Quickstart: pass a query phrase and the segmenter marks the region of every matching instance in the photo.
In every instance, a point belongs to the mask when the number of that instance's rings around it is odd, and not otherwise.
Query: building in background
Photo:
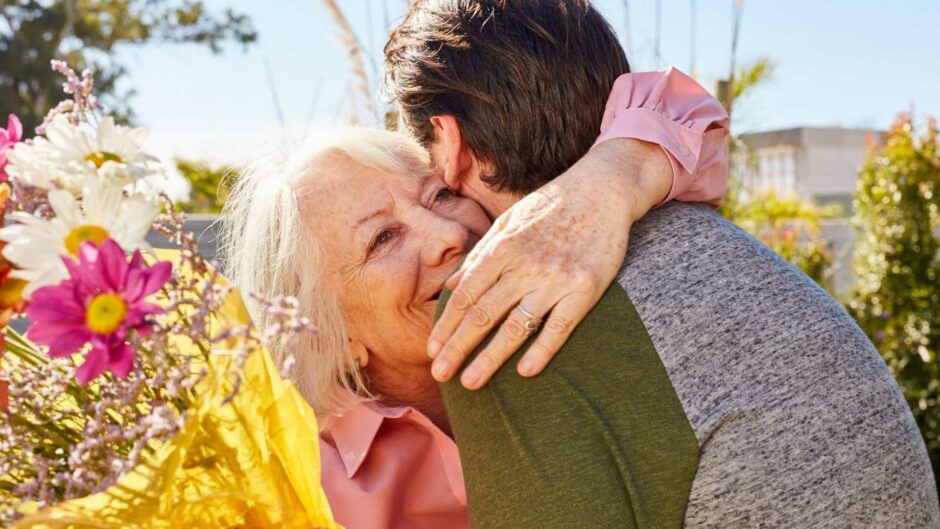
[[[792,196],[811,202],[836,216],[822,220],[822,235],[832,253],[832,262],[827,274],[832,293],[838,298],[846,298],[850,293],[854,282],[852,263],[856,234],[849,221],[853,211],[852,198],[855,193],[859,170],[865,160],[870,143],[882,144],[886,135],[883,131],[860,129],[800,127],[787,129],[745,134],[740,136],[738,145],[733,154],[733,176],[741,182],[743,198],[773,192],[782,197]]]
[[[745,134],[740,136],[741,147],[736,150],[734,168],[745,190],[757,194],[773,191],[782,196],[795,195],[801,199],[813,201],[819,207],[837,203],[846,217],[852,213],[852,196],[854,192],[859,168],[863,164],[869,143],[882,143],[885,133],[881,131],[857,129],[801,127],[789,129]]]

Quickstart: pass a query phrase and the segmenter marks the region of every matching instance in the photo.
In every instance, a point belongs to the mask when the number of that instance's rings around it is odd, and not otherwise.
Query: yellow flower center
[[[94,164],[96,168],[100,168],[105,162],[110,161],[121,163],[123,162],[122,158],[117,154],[105,151],[97,151],[87,155],[84,159]]]
[[[27,282],[21,279],[15,278],[8,278],[0,284],[0,309],[4,309],[13,307],[22,300],[22,294]]]
[[[80,225],[70,231],[65,240],[65,247],[69,254],[77,257],[81,242],[90,241],[99,245],[109,237],[109,232],[100,226],[94,225]]]
[[[127,306],[123,298],[116,294],[110,293],[105,294],[101,294],[92,299],[86,309],[86,324],[92,332],[105,335],[115,332],[123,321],[127,311]]]

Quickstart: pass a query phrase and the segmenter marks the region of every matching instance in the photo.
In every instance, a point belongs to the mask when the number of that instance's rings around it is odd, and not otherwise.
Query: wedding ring
[[[542,320],[541,318],[537,317],[527,310],[520,304],[516,308],[525,319],[522,323],[522,326],[525,331],[526,335],[530,335],[536,331],[541,326]]]

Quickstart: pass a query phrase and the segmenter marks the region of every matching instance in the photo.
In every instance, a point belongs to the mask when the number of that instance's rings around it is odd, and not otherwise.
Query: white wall
[[[854,193],[856,185],[858,170],[864,162],[865,154],[865,147],[852,147],[808,145],[804,147],[804,155],[800,158],[804,164],[798,171],[800,182],[800,195],[809,198],[820,195],[849,194]]]

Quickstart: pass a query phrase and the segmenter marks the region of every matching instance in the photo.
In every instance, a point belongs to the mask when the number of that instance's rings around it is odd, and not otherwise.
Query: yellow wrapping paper
[[[322,486],[317,422],[313,411],[294,386],[280,377],[266,349],[256,348],[246,358],[240,387],[231,402],[222,404],[232,390],[232,378],[226,375],[231,360],[222,350],[210,360],[209,374],[201,383],[199,404],[189,411],[182,431],[151,460],[141,464],[106,491],[39,510],[28,504],[21,511],[28,514],[13,527],[38,529],[129,528],[313,528],[342,529],[334,520]],[[232,290],[223,308],[214,315],[213,329],[249,323],[248,313],[238,293]],[[160,251],[159,258],[165,258],[173,254]]]

